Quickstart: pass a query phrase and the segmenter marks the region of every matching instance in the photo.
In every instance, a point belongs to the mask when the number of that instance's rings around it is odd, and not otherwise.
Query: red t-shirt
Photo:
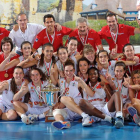
[[[136,98],[140,100],[140,91],[137,91],[136,95],[137,93],[136,97],[137,96]]]
[[[49,39],[48,39],[46,32],[46,29],[44,29],[37,35],[34,43],[33,48],[37,49],[41,46],[47,43],[49,43],[49,40],[50,38],[50,43],[53,42],[54,50],[55,53],[59,47],[62,46],[63,46],[63,37],[64,35],[68,35],[70,34],[72,30],[69,28],[62,26],[62,30],[58,31],[55,29],[54,43],[53,41],[53,37],[52,39],[51,34],[50,36],[48,33]]]
[[[0,27],[0,46],[1,46],[1,41],[4,37],[8,37],[10,32],[11,31],[9,31],[4,28]],[[1,51],[1,47],[0,47],[0,51]]]
[[[97,32],[95,30],[91,29],[90,28],[88,35],[89,36],[86,36],[84,40],[84,44],[88,44],[92,45],[96,52],[97,48],[96,46],[101,45],[101,41],[99,36]],[[76,37],[78,41],[78,45],[77,48],[78,52],[79,52],[84,49],[82,48],[84,47],[80,39],[80,37],[78,33],[78,29],[74,30],[71,34],[70,32],[69,38],[72,37]],[[68,40],[67,40],[65,46],[68,42]]]
[[[13,77],[13,72],[15,67],[9,69],[8,70],[2,71],[0,71],[0,82],[6,80],[7,80]],[[0,54],[0,62],[1,64],[4,60],[4,54]],[[14,57],[10,59],[10,61],[19,57],[19,55],[18,55],[14,56]],[[3,75],[6,73],[8,74],[8,77],[7,78]]]
[[[132,35],[134,35],[134,31],[135,27],[130,26],[122,24],[118,24],[118,34],[116,43],[118,46],[117,54],[118,53],[122,53],[122,50],[125,44],[129,43],[129,37]],[[107,26],[105,26],[97,33],[99,34],[101,39],[105,39],[107,42],[109,46],[109,50],[111,50],[115,47],[115,43],[112,38],[108,24]]]
[[[135,70],[139,70],[140,68],[140,54],[136,54],[134,55],[139,57],[139,63],[137,65],[127,66],[126,69],[127,67],[127,72],[129,75]],[[126,57],[124,57],[120,60],[122,60],[126,61]]]

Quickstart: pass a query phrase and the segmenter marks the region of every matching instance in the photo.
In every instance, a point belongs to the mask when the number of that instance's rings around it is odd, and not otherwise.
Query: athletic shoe
[[[93,120],[90,116],[86,116],[88,117],[84,117],[82,120],[82,126],[91,126],[94,121]]]
[[[63,122],[58,121],[54,121],[53,123],[52,121],[52,126],[55,127],[55,128],[60,130],[66,128],[70,128],[71,126],[70,122],[69,121]]]
[[[115,123],[115,117],[114,119],[112,116],[111,121],[110,123],[114,125]]]
[[[33,114],[29,114],[28,117],[30,120],[34,122],[34,121],[38,121],[39,119],[38,115]]]
[[[127,108],[128,113],[133,117],[136,113],[137,115],[137,110],[133,107],[131,106]]]
[[[33,122],[34,121],[30,120],[28,116],[23,116],[21,119],[22,122],[26,124],[32,124]]]
[[[140,115],[139,117],[136,113],[133,117],[134,122],[139,126],[140,126]]]
[[[124,126],[124,122],[122,117],[116,117],[115,122],[115,124],[114,124],[116,128],[119,128]]]

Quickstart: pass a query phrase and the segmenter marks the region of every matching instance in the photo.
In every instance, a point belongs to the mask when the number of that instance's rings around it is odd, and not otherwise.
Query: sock
[[[84,112],[82,112],[81,116],[84,118],[90,116]]]
[[[123,117],[123,115],[121,111],[119,111],[116,113],[116,117]]]
[[[37,118],[41,119],[45,118],[45,114],[43,113],[37,116],[39,117]]]
[[[111,117],[107,115],[105,115],[105,119],[104,120],[109,122],[112,123]]]
[[[21,118],[25,117],[26,115],[25,114],[21,114]]]

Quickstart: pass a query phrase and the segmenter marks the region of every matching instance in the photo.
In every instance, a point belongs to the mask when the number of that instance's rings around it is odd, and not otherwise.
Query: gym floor
[[[52,127],[51,124],[52,123],[45,123],[44,120],[41,121],[33,123],[35,124],[29,125],[24,124],[20,121],[11,121],[9,122],[5,121],[1,121],[0,124],[0,140],[133,140],[140,139],[140,127],[135,124],[136,123],[130,122],[126,122],[123,128],[117,129],[113,126],[107,122],[103,122],[95,123],[90,127],[82,127],[82,124],[78,122],[72,122],[71,124],[71,128],[69,129],[58,130]]]

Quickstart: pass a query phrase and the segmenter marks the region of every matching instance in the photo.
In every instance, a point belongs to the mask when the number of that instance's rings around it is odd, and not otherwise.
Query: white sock
[[[81,116],[84,118],[90,116],[84,112],[82,112]]]
[[[116,117],[123,117],[123,113],[120,111],[119,111],[116,113]]]
[[[21,114],[21,118],[22,118],[27,115],[25,114]]]
[[[41,119],[45,118],[45,114],[43,113],[39,115],[38,118]]]
[[[103,120],[110,122],[111,124],[111,117],[107,115],[105,115],[105,119]]]

